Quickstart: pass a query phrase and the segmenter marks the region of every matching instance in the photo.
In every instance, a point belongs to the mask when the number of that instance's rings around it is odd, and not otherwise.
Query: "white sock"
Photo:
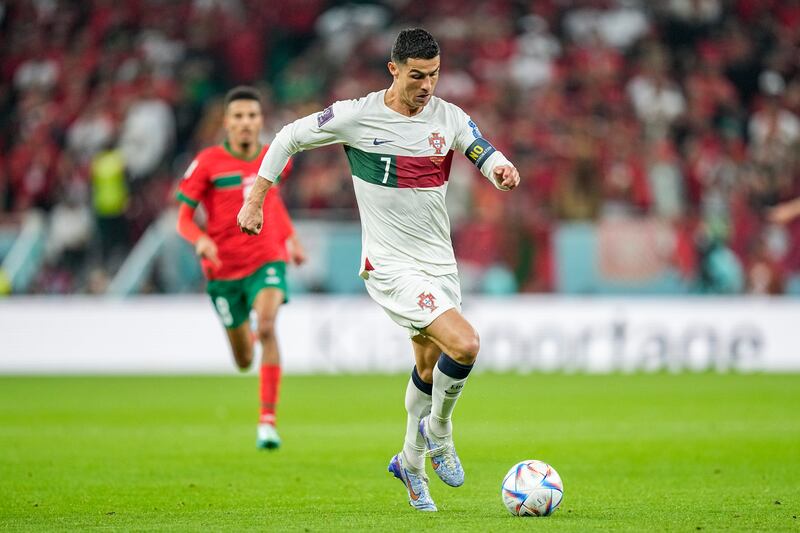
[[[402,453],[404,464],[411,470],[419,472],[424,470],[424,461],[425,443],[418,430],[419,422],[430,413],[432,397],[430,392],[425,392],[420,388],[428,389],[432,386],[421,381],[414,367],[412,377],[408,382],[405,399],[405,405],[407,412],[407,426]]]
[[[433,380],[432,401],[430,421],[430,431],[437,437],[449,437],[452,433],[451,415],[473,365],[462,365],[443,353],[433,371]]]

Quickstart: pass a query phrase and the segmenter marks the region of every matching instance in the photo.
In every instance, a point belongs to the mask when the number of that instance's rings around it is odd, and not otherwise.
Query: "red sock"
[[[259,422],[275,425],[276,421],[276,408],[278,400],[281,372],[281,367],[278,365],[262,365],[260,368],[260,392],[261,406]]]

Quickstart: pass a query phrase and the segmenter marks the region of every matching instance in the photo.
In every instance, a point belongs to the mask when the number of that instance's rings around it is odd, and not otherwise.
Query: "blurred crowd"
[[[296,0],[266,4],[255,0],[152,0],[110,1],[23,0],[0,2],[0,221],[13,221],[31,207],[48,211],[50,223],[46,266],[33,288],[39,292],[100,292],[140,235],[172,202],[173,185],[197,150],[220,141],[221,95],[237,83],[259,85],[265,96],[266,142],[282,124],[344,98],[353,98],[388,87],[387,56],[398,29],[422,25],[438,38],[442,49],[442,73],[436,94],[465,108],[488,138],[518,166],[524,184],[513,195],[497,192],[462,158],[456,158],[449,185],[454,241],[462,270],[471,280],[501,269],[519,291],[552,292],[556,286],[554,234],[565,221],[656,220],[671,230],[665,261],[700,292],[782,293],[789,278],[800,271],[800,221],[782,227],[768,222],[769,207],[800,194],[800,0],[535,0],[389,0],[379,3]],[[282,191],[293,215],[356,218],[351,179],[341,148],[325,148],[298,156],[295,169]]]

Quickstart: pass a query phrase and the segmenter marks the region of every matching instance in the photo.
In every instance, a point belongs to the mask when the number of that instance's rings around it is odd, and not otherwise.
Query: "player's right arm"
[[[263,219],[263,203],[266,193],[283,170],[290,157],[298,152],[337,143],[348,143],[348,126],[359,101],[338,101],[320,112],[299,119],[287,125],[276,135],[262,161],[257,179],[237,217],[237,221],[241,230],[249,234],[258,234],[261,230]]]
[[[176,232],[194,246],[196,255],[209,260],[216,269],[221,265],[216,244],[194,221],[194,215],[197,207],[209,188],[210,179],[199,155],[189,166],[178,188],[176,196],[180,203]]]
[[[197,256],[207,259],[212,263],[215,268],[219,268],[222,264],[218,256],[218,250],[216,245],[209,235],[204,232],[194,221],[194,217],[195,209],[183,202],[179,207],[177,227],[177,233],[182,237],[193,245]]]

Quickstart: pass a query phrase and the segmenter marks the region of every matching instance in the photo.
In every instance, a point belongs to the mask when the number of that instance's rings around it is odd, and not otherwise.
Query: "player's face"
[[[228,106],[225,113],[224,126],[230,143],[235,146],[248,145],[256,143],[262,126],[263,120],[260,104],[256,101],[252,100],[234,100]]]
[[[429,59],[409,59],[404,63],[389,62],[389,68],[402,101],[408,107],[413,109],[425,106],[430,101],[439,78],[440,64],[440,56]]]

